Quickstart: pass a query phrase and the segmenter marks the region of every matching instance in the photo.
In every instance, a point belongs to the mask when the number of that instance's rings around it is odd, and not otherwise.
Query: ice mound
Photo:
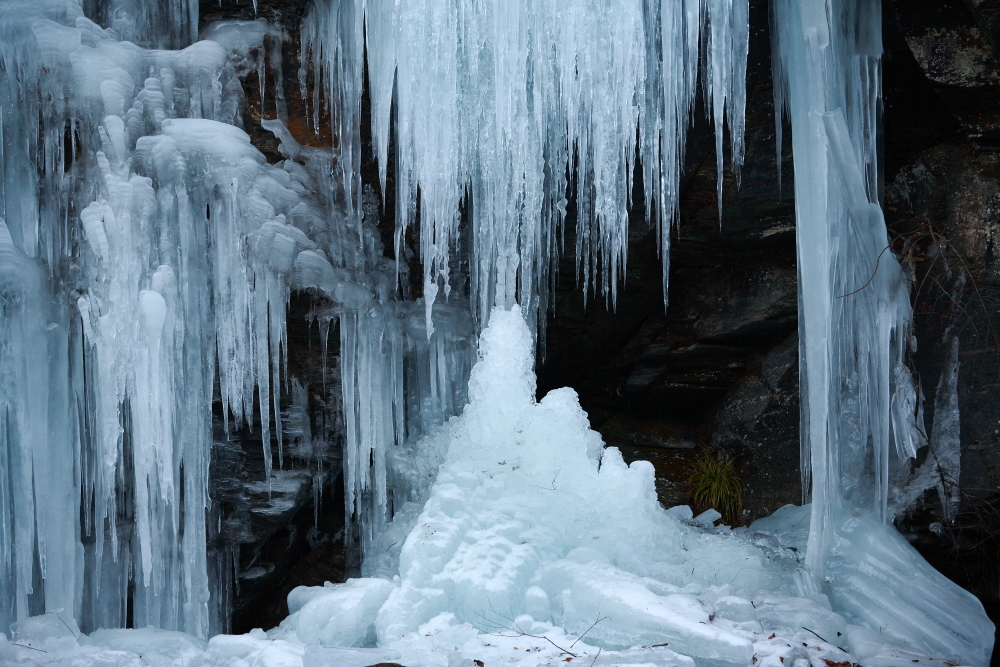
[[[288,596],[289,615],[272,635],[276,638],[286,638],[300,641],[307,644],[353,647],[371,645],[376,641],[375,626],[376,615],[393,589],[392,584],[385,580],[369,578],[365,579],[352,579],[343,584],[328,584],[323,587],[296,587]]]
[[[736,531],[694,519],[688,508],[663,509],[656,500],[653,466],[641,461],[626,466],[617,448],[603,448],[571,388],[555,390],[536,403],[532,337],[518,308],[494,311],[481,338],[479,360],[472,372],[466,409],[420,442],[418,457],[439,462],[437,476],[419,513],[405,509],[387,534],[402,546],[384,542],[381,552],[398,553],[398,577],[375,619],[376,642],[381,648],[425,644],[441,627],[466,629],[470,643],[483,632],[522,638],[556,632],[581,639],[577,645],[616,653],[641,646],[663,646],[701,662],[741,664],[816,640],[835,662],[898,651],[904,646],[925,656],[969,664],[987,663],[993,631],[978,602],[935,571],[894,531],[864,517],[855,517],[839,531],[842,544],[822,591],[800,564],[809,527],[808,509],[790,507],[769,520]],[[393,563],[384,557],[369,572],[392,578]],[[350,588],[323,595],[329,605],[337,594],[347,601],[361,584],[353,581]],[[302,623],[294,615],[284,622],[276,637]]]

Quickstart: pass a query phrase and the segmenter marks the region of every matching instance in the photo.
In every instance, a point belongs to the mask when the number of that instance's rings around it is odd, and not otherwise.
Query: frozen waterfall
[[[269,102],[263,127],[277,138],[282,159],[270,165],[245,132],[242,75],[281,77],[282,31],[262,20],[213,23],[199,32],[196,0],[4,0],[0,6],[0,662],[33,664],[346,665],[401,661],[412,667],[488,664],[695,665],[987,664],[994,633],[979,601],[932,569],[886,520],[892,473],[917,453],[918,393],[905,359],[911,344],[909,284],[891,250],[879,201],[881,18],[878,0],[773,0],[772,33],[779,144],[783,115],[790,121],[795,160],[804,487],[811,501],[737,530],[657,502],[651,465],[625,461],[593,431],[571,388],[536,398],[534,354],[544,333],[571,200],[578,211],[575,254],[580,289],[613,305],[627,268],[628,226],[635,171],[641,169],[645,207],[658,228],[665,302],[686,135],[700,93],[714,128],[720,207],[725,156],[737,178],[742,163],[749,23],[748,0],[315,0],[302,24],[300,90],[314,130],[329,116],[335,145],[318,149],[295,141],[284,96]],[[240,636],[219,635],[219,582],[210,580],[206,526],[213,404],[232,425],[260,422],[266,485],[283,463],[281,397],[299,386],[288,374],[287,306],[294,290],[311,294],[322,344],[339,335],[347,515],[365,558],[362,579],[293,591],[281,626]],[[382,247],[376,203],[361,177],[362,96],[367,86],[381,192],[394,158],[395,248]],[[407,300],[400,288],[405,234],[418,223],[423,299]]]
[[[345,459],[352,470],[421,425],[450,414],[463,399],[470,349],[462,312],[450,314],[453,326],[435,337],[409,324],[412,306],[393,301],[395,270],[371,224],[353,216],[334,184],[332,150],[298,146],[278,119],[267,123],[288,159],[269,166],[242,128],[243,93],[234,64],[248,47],[220,25],[208,33],[211,38],[177,50],[145,49],[119,38],[123,23],[137,29],[165,19],[144,4],[113,3],[115,27],[103,29],[85,16],[78,2],[7,2],[0,20],[0,131],[4,172],[0,188],[0,255],[2,262],[0,342],[0,626],[52,608],[70,611],[85,629],[149,625],[207,636],[223,610],[211,593],[206,560],[206,520],[213,395],[222,401],[224,416],[239,424],[260,414],[266,483],[283,456],[279,396],[287,382],[285,314],[291,288],[323,294],[331,305],[314,314],[325,337],[337,319],[346,359],[343,368],[349,447]],[[359,473],[349,498],[373,517],[385,514],[384,474],[371,484]],[[409,413],[403,399],[403,365],[410,369]],[[262,40],[261,24],[245,24],[247,41]],[[191,3],[182,3],[164,10],[169,17]],[[279,459],[272,463],[272,431]]]

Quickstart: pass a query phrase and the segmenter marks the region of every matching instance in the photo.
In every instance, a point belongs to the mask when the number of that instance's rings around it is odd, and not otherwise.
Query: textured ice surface
[[[324,587],[296,587],[288,596],[289,616],[270,634],[273,639],[296,639],[306,644],[350,647],[372,645],[376,642],[375,626],[376,614],[393,589],[393,585],[384,579],[352,579],[342,584],[329,584]]]
[[[649,464],[625,465],[616,449],[603,451],[570,389],[534,401],[531,330],[518,311],[497,311],[467,392],[470,340],[493,304],[520,300],[532,325],[544,310],[571,159],[580,161],[578,254],[583,284],[611,295],[624,268],[627,212],[636,149],[641,152],[648,210],[658,212],[665,262],[682,148],[702,56],[706,97],[721,143],[728,122],[739,166],[747,22],[745,0],[397,3],[374,0],[320,4],[308,20],[302,45],[313,54],[316,75],[333,99],[337,151],[300,146],[284,126],[282,99],[264,126],[276,135],[286,160],[269,166],[242,130],[240,72],[278,66],[282,33],[261,21],[214,24],[194,44],[193,2],[88,1],[108,28],[92,23],[75,0],[7,1],[0,16],[0,147],[3,151],[0,243],[0,619],[18,622],[0,647],[0,661],[96,664],[338,664],[367,654],[324,645],[377,645],[410,664],[453,664],[473,659],[540,664],[579,658],[602,664],[664,664],[772,662],[863,657],[888,663],[912,654],[979,665],[990,650],[991,627],[976,602],[931,571],[878,517],[885,509],[890,445],[912,456],[916,394],[902,361],[908,340],[906,288],[894,259],[879,252],[887,242],[877,198],[878,6],[864,2],[778,2],[778,93],[793,121],[796,164],[808,172],[797,195],[803,291],[803,352],[808,426],[805,451],[816,500],[811,510],[791,510],[754,530],[713,528],[713,515],[657,506]],[[283,441],[278,399],[285,346],[285,306],[291,288],[322,292],[328,305],[313,312],[324,336],[339,322],[349,508],[366,555],[366,579],[296,593],[293,615],[277,631],[201,642],[185,635],[149,630],[79,633],[71,618],[88,627],[150,624],[206,635],[211,625],[204,522],[214,373],[228,414],[239,421],[260,412],[264,443]],[[397,266],[383,255],[372,196],[359,187],[357,133],[364,38],[369,47],[375,144],[385,169],[391,99],[397,104],[399,234],[414,217],[419,187],[425,301],[396,303]],[[448,299],[461,200],[472,217],[471,314]],[[939,438],[954,443],[958,417],[947,410]],[[464,414],[416,440],[466,403]],[[387,526],[390,486],[396,514]]]
[[[387,507],[385,478],[362,465],[375,453],[454,412],[462,404],[470,357],[468,315],[442,303],[442,332],[431,337],[406,323],[414,306],[394,303],[395,265],[385,257],[374,221],[346,214],[343,193],[336,192],[333,151],[299,146],[283,126],[280,98],[266,127],[278,135],[288,160],[268,165],[241,128],[243,92],[236,70],[267,66],[279,70],[281,33],[260,20],[208,25],[205,40],[188,45],[182,15],[198,3],[113,0],[86,4],[117,26],[107,30],[88,20],[77,1],[6,2],[0,15],[0,524],[0,624],[5,626],[41,610],[67,609],[85,629],[123,626],[130,608],[135,622],[207,635],[219,619],[208,574],[205,521],[215,379],[227,420],[261,422],[267,488],[283,460],[280,396],[286,351],[285,314],[291,288],[327,297],[314,314],[325,340],[335,319],[352,359],[343,365],[352,506],[374,528]],[[147,40],[148,21],[169,21],[173,30]],[[127,27],[137,43],[119,40]]]

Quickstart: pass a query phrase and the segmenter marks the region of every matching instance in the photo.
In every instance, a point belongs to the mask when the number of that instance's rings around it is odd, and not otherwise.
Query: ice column
[[[913,457],[919,444],[915,427],[916,389],[904,359],[911,337],[908,281],[891,251],[878,198],[877,134],[881,91],[881,16],[879,3],[873,0],[780,0],[775,4],[776,104],[791,121],[793,132],[799,285],[803,487],[812,491],[812,518],[807,563],[818,578],[823,579],[826,558],[838,519],[847,511],[864,511],[885,519],[890,459],[895,451],[898,459]]]
[[[69,304],[54,298],[58,273],[71,240],[51,221],[65,219],[65,198],[73,165],[67,165],[62,139],[68,128],[72,137],[73,123],[61,117],[57,128],[44,122],[61,103],[56,93],[69,82],[66,70],[42,80],[42,69],[80,45],[80,31],[59,28],[48,16],[87,24],[80,11],[32,2],[10,2],[0,12],[0,624],[4,625],[46,608],[78,609],[83,581],[79,518],[81,416],[78,410],[79,394],[72,383],[81,370],[69,352],[79,340],[70,326]],[[36,155],[45,161],[48,169],[35,169]]]

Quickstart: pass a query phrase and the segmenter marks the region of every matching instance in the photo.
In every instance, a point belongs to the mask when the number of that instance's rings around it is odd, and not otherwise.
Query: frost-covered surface
[[[533,666],[563,664],[687,666],[698,665],[902,665],[987,664],[993,630],[975,599],[937,573],[894,531],[869,518],[853,517],[840,526],[821,594],[803,567],[802,553],[809,535],[810,508],[789,506],[748,528],[712,527],[713,516],[694,518],[687,506],[664,510],[656,501],[651,464],[640,461],[627,466],[615,448],[604,449],[570,389],[556,390],[535,402],[531,333],[518,308],[494,311],[483,335],[465,410],[424,439],[421,448],[440,460],[439,471],[396,554],[375,564],[382,576],[295,590],[287,597],[290,614],[277,629],[240,636],[219,635],[205,643],[178,633],[116,630],[77,636],[72,620],[52,614],[16,625],[12,643],[0,644],[0,659],[50,665],[65,659],[80,665],[222,665],[363,667],[381,662],[396,662],[412,667],[454,667],[478,660],[488,664]]]

